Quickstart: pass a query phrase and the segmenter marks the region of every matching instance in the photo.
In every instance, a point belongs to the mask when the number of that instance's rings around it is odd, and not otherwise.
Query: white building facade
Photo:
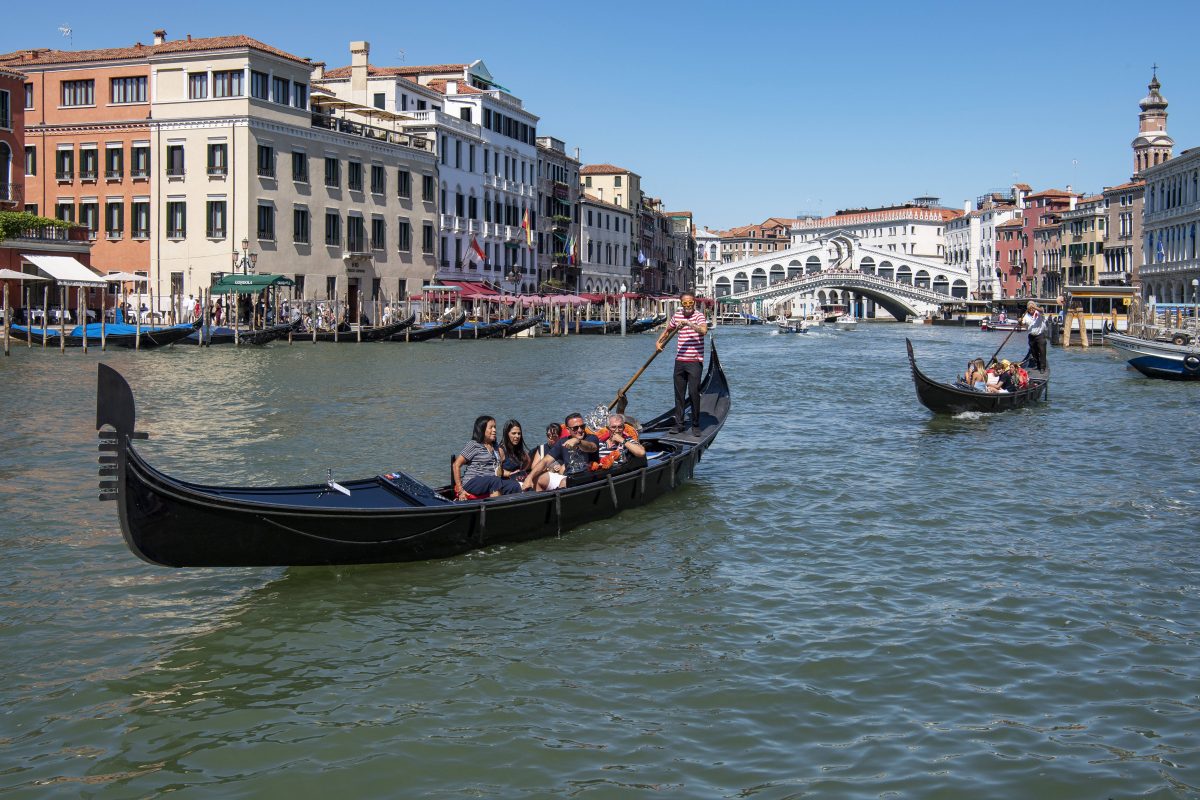
[[[875,248],[892,253],[941,262],[945,261],[945,227],[949,221],[962,215],[961,211],[937,206],[937,198],[923,197],[901,206],[840,211],[834,215],[822,218],[797,220],[790,232],[792,248],[807,242],[824,238],[837,231],[849,232]]]
[[[1184,151],[1178,156],[1142,170],[1141,174],[1145,181],[1143,224],[1143,262],[1139,272],[1144,297],[1153,296],[1158,302],[1181,303],[1196,302],[1200,282],[1200,147]]]
[[[620,291],[623,284],[628,289],[632,288],[630,238],[633,227],[633,215],[629,210],[584,193],[580,201],[581,228],[582,232],[579,284],[579,290],[586,293],[614,293]]]

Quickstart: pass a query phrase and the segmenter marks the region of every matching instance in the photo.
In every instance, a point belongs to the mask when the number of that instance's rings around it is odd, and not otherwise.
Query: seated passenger
[[[546,454],[547,450],[557,442],[563,434],[562,424],[555,422],[547,425],[545,433],[546,435],[546,441],[536,447],[533,451],[531,457],[532,462],[536,463],[540,458]]]
[[[998,372],[1000,387],[1003,391],[1011,392],[1016,388],[1015,377],[1013,371],[1011,362],[1006,359],[1000,361],[1000,368]]]
[[[521,482],[526,478],[532,465],[531,453],[524,444],[522,429],[519,422],[511,418],[504,426],[500,450],[502,461],[499,474],[501,478]]]
[[[973,369],[968,375],[967,382],[975,389],[981,391],[986,391],[987,387],[987,373],[982,358],[976,358],[972,364]]]
[[[599,442],[598,460],[592,469],[608,469],[622,466],[631,458],[638,459],[645,458],[646,450],[639,441],[636,429],[627,423],[625,416],[618,413],[609,415],[607,427],[598,432],[596,436]]]
[[[535,463],[524,483],[523,488],[534,488],[540,491],[560,488],[590,472],[592,463],[598,461],[599,442],[596,436],[588,433],[582,415],[574,412],[566,417],[565,423],[568,433],[547,449],[546,453]]]
[[[456,499],[465,500],[471,495],[478,497],[494,497],[502,494],[519,493],[522,485],[516,481],[503,479],[499,475],[500,459],[496,446],[496,423],[494,418],[485,415],[477,418],[473,426],[472,440],[465,445],[461,453],[452,461],[452,474],[453,488]]]

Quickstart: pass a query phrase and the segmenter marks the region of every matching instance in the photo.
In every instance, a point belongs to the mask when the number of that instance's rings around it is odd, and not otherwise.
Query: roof
[[[484,94],[485,92],[471,85],[463,79],[457,82],[456,94]],[[425,85],[429,88],[442,94],[446,94],[448,81],[445,79],[435,79],[430,81]]]
[[[581,196],[583,200],[593,204],[604,206],[623,213],[632,215],[632,211],[621,206],[603,200],[596,196],[584,192]]]
[[[1024,183],[1016,183],[1013,188],[1024,191],[1032,191],[1032,187],[1028,184]]]
[[[22,80],[27,77],[22,73],[13,69],[0,66],[0,77],[4,77]]]
[[[1069,197],[1078,196],[1074,193],[1069,191],[1057,189],[1048,189],[1029,195],[1026,200],[1041,197]]]
[[[368,65],[368,76],[375,77],[398,76],[414,77],[425,74],[450,72],[454,71],[464,73],[469,65],[465,63],[452,64],[422,65],[396,67],[387,67]],[[341,78],[349,78],[351,74],[351,66],[344,66],[325,71],[326,76],[332,79]]]
[[[580,174],[585,175],[605,175],[628,174],[637,174],[625,168],[610,164],[601,164],[585,165],[580,170]]]
[[[27,49],[0,55],[0,63],[10,67],[40,66],[146,58],[177,53],[201,52],[217,50],[250,48],[304,64],[312,63],[307,59],[299,57],[244,35],[223,36],[191,39],[190,34],[188,39],[172,40],[156,45],[144,45],[140,43],[127,47],[72,51],[48,49]]]
[[[1138,179],[1119,185],[1111,187],[1106,187],[1103,191],[1104,195],[1112,192],[1123,191],[1136,188],[1144,188],[1144,181],[1141,179]]]
[[[1018,228],[1023,226],[1023,220],[1019,218],[1000,223],[995,226],[997,229],[1002,228]]]

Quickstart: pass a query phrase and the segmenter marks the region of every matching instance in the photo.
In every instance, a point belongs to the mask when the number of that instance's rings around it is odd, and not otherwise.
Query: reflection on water
[[[1131,376],[1108,351],[1051,351],[1055,377],[1050,404],[993,418],[933,418],[915,402],[902,337],[912,335],[925,371],[949,377],[969,355],[988,355],[1003,339],[971,330],[863,326],[853,334],[780,338],[762,330],[721,330],[722,354],[733,385],[734,414],[690,484],[660,502],[555,538],[428,563],[347,568],[171,571],[142,564],[123,548],[110,505],[95,502],[94,368],[99,357],[119,368],[134,385],[147,456],[170,473],[207,483],[286,483],[367,475],[398,466],[437,480],[478,413],[517,417],[529,431],[609,399],[648,355],[651,337],[398,345],[304,345],[64,355],[17,352],[3,364],[0,402],[21,420],[0,432],[0,545],[6,681],[0,692],[0,792],[13,795],[151,796],[171,791],[215,797],[347,792],[356,796],[493,796],[647,792],[692,796],[1187,796],[1200,791],[1200,765],[1195,738],[1200,561],[1194,547],[1196,457],[1179,440],[1198,420],[1193,388]],[[633,391],[631,412],[647,418],[669,404],[669,363],[656,363]]]

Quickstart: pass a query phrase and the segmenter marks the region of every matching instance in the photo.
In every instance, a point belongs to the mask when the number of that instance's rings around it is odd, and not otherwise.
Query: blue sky
[[[1200,15],[1193,4],[1169,0],[1145,7],[1125,2],[980,4],[631,2],[524,4],[461,2],[317,4],[209,1],[129,14],[102,11],[93,3],[22,4],[8,10],[0,34],[0,53],[29,46],[96,48],[150,41],[152,28],[165,27],[170,38],[244,33],[287,51],[338,66],[349,63],[348,41],[367,39],[373,64],[424,64],[484,60],[496,78],[542,118],[538,130],[581,148],[584,163],[613,162],[643,175],[643,189],[673,209],[692,209],[698,224],[718,229],[784,216],[890,203],[929,193],[951,206],[1017,180],[1035,186],[1094,191],[1126,181],[1133,168],[1129,141],[1136,135],[1138,107],[1155,61],[1169,106],[1169,131],[1180,150],[1200,145],[1200,52],[1194,41]],[[57,31],[65,23],[73,29],[70,42]]]

